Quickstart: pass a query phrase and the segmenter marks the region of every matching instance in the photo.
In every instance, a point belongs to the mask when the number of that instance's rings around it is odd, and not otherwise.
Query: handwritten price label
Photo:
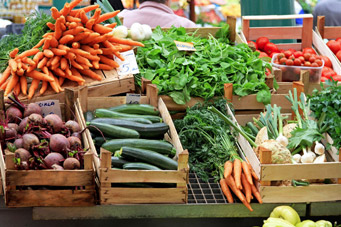
[[[126,104],[139,104],[140,102],[141,95],[140,94],[128,93],[126,95]]]
[[[183,42],[174,40],[175,43],[178,50],[183,51],[196,51],[195,47],[194,49],[194,44],[189,42]]]
[[[41,108],[42,112],[42,116],[44,117],[49,114],[55,114],[62,118],[61,113],[61,109],[60,107],[59,100],[48,100],[44,101],[38,102],[37,103]]]
[[[132,49],[128,51],[124,52],[121,53],[122,57],[126,60],[122,61],[118,58],[115,56],[114,55],[114,60],[119,64],[119,68],[117,68],[117,71],[119,75],[135,74],[139,73],[139,70],[137,64],[135,55]]]

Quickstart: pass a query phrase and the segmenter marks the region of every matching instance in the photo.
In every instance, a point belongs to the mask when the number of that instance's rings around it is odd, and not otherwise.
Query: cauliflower
[[[283,127],[283,135],[287,138],[289,139],[291,137],[291,133],[297,126],[297,124],[295,123],[291,123],[286,125]]]

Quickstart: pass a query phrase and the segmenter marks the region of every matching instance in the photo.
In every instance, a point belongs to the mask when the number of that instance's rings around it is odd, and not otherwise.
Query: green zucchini
[[[167,131],[169,130],[169,126],[167,124],[163,123],[146,124],[142,124],[135,122],[128,121],[119,119],[109,118],[96,118],[91,122],[104,123],[122,127],[133,129],[139,132],[141,138],[162,138]]]
[[[94,117],[93,112],[92,111],[88,111],[84,113],[85,122],[86,121],[91,121]]]
[[[165,141],[156,140],[138,139],[112,139],[101,145],[103,146],[101,147],[113,153],[118,150],[125,146],[150,150],[157,152],[161,154],[167,154],[165,155],[171,154],[173,147],[173,145]]]
[[[126,147],[122,147],[119,153],[118,153],[121,157],[126,158],[129,160],[131,159],[135,159],[140,161],[143,162],[154,165],[163,169],[172,170],[177,170],[178,164],[176,161],[163,155],[153,151],[138,148]]]
[[[154,115],[158,116],[159,114],[159,112],[156,107],[146,104],[123,104],[125,105],[121,105],[109,108],[110,111],[113,111],[123,113],[132,114],[149,115]]]
[[[129,163],[129,162],[121,158],[112,156],[111,159],[111,164],[112,168],[122,168],[125,164]]]
[[[95,112],[95,116],[101,118],[142,118],[147,119],[153,122],[153,123],[162,122],[162,118],[158,117],[159,116],[148,115],[144,115],[128,114],[116,112],[105,109],[96,109]]]
[[[143,124],[152,124],[153,122],[147,119],[141,118],[120,118],[118,119],[123,120],[135,122]]]
[[[89,122],[87,122],[87,125],[90,126],[95,126],[93,127],[89,127],[90,131],[91,131],[96,134],[99,134],[98,129],[102,132],[104,136],[112,138],[139,138],[139,133],[135,130],[117,126],[112,125],[103,123]]]
[[[148,164],[139,162],[134,162],[136,163],[127,163],[123,165],[123,169],[142,170],[161,170],[161,169],[153,165]]]

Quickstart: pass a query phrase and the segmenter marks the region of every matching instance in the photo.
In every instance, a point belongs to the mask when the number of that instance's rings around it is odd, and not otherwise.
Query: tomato
[[[270,55],[271,59],[275,54],[279,54],[279,52],[272,52]]]
[[[296,51],[292,54],[296,57],[294,58],[300,58],[298,57],[303,56],[303,52],[300,51]]]
[[[282,53],[279,53],[277,56],[278,60],[279,60],[284,57],[286,56]]]
[[[267,76],[271,75],[271,70],[267,68],[266,67],[265,74]]]
[[[313,56],[312,55],[309,59],[310,62],[313,63],[315,62],[316,58]]]
[[[278,48],[277,45],[276,45],[273,43],[267,43],[264,47],[264,52],[265,52],[269,55],[274,52],[278,52]]]
[[[319,67],[317,63],[315,62],[314,61],[311,65],[311,67]]]
[[[312,48],[304,48],[302,52],[304,53],[302,54],[308,53],[312,54],[316,54],[315,50]]]
[[[332,72],[327,72],[323,74],[323,77],[328,78],[328,79],[333,77],[334,75],[334,73]]]
[[[259,54],[258,58],[266,57],[270,57],[264,52],[260,52],[260,56]]]
[[[279,49],[280,53],[284,53],[286,51],[283,49]]]
[[[302,56],[301,55],[298,59],[302,60],[300,61],[303,62],[305,61],[305,58]]]
[[[283,58],[281,58],[279,62],[280,62],[280,64],[284,65],[287,60],[284,56]]]
[[[290,58],[288,57],[292,56],[293,53],[289,50],[288,50],[284,52],[286,58]]]
[[[341,44],[341,38],[338,38],[335,40]]]
[[[285,62],[286,65],[291,66],[295,63],[290,59],[286,59],[288,60]]]
[[[322,75],[321,73],[322,77],[324,77],[329,78],[335,76],[336,74],[336,72],[330,68],[328,67],[323,67],[322,71]]]
[[[316,58],[315,64],[316,62],[318,66],[321,67],[323,64],[321,60],[317,59]]]
[[[292,55],[288,58],[294,60],[296,58]]]
[[[299,75],[301,71],[301,69],[299,68],[295,68],[294,70],[294,74],[295,74]]]
[[[334,54],[336,54],[341,48],[341,44],[338,42],[334,40],[331,40],[327,42],[327,45]]]
[[[294,65],[297,66],[301,66],[301,64],[302,64],[300,59],[296,58],[294,61]]]
[[[330,59],[328,58],[330,57],[325,56],[321,56],[321,57],[324,62],[324,66],[331,68],[332,68],[332,64]]]
[[[256,40],[256,44],[258,48],[258,49],[263,50],[264,50],[265,45],[270,42],[268,38],[264,37],[260,37]]]
[[[325,77],[321,77],[321,82],[324,82],[329,79]]]
[[[310,59],[311,55],[310,53],[304,53],[303,55],[305,60],[308,61]]]
[[[341,60],[341,50],[336,53],[336,56],[340,62]]]
[[[332,78],[336,81],[341,81],[341,75],[337,75]]]
[[[321,60],[323,58],[321,56],[317,55],[315,55],[315,58]]]
[[[311,67],[311,62],[307,61],[304,63],[304,66]]]
[[[248,41],[249,46],[252,46],[250,47],[254,46],[256,50],[257,49],[258,49],[256,42],[252,41]]]

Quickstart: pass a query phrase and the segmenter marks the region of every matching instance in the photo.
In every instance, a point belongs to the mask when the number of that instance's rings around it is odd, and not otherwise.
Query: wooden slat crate
[[[6,153],[0,157],[0,164],[2,184],[6,206],[11,207],[24,207],[47,206],[90,206],[95,205],[95,172],[92,160],[93,156],[84,131],[82,135],[84,148],[89,150],[84,154],[84,169],[80,170],[16,170],[14,163],[14,153]],[[63,115],[63,119],[76,119],[76,121],[81,122],[80,113],[74,108],[71,95],[74,93],[67,89],[64,102],[60,103]],[[3,92],[1,89],[0,95],[3,101]],[[74,116],[72,112],[76,113],[74,118],[69,116]]]
[[[158,107],[163,121],[169,125],[169,132],[165,134],[165,139],[172,143],[176,150],[176,157],[178,161],[178,170],[163,170],[159,171],[143,170],[123,170],[111,169],[111,152],[102,149],[100,159],[95,154],[94,161],[99,179],[100,205],[117,204],[122,204],[161,203],[187,203],[187,188],[189,168],[188,165],[188,151],[183,149],[174,125],[166,106],[161,98],[158,99],[154,94],[158,93],[150,90],[157,90],[156,85],[148,85],[147,90],[147,96],[142,96],[139,103],[148,104]],[[92,111],[98,108],[107,108],[123,104],[127,101],[125,96],[99,98],[101,97],[90,97],[86,98],[86,91],[79,95],[77,108],[81,111]],[[111,183],[128,183],[126,182],[135,183],[141,182],[148,183],[176,183],[176,187],[160,188],[141,188],[119,187],[112,187]],[[95,149],[90,133],[87,130],[87,136],[91,148]]]
[[[337,153],[336,148],[326,151],[327,161],[329,162],[316,164],[271,164],[271,153],[272,152],[261,148],[259,158],[256,155],[251,146],[245,138],[238,133],[237,140],[246,156],[260,180],[260,182],[257,186],[262,197],[263,203],[290,203],[332,201],[341,200],[341,196],[340,192],[341,188],[341,166],[340,157]],[[271,186],[271,181],[292,180],[298,180],[301,179],[334,179],[334,184],[311,184],[308,186]],[[240,123],[240,121],[249,122],[253,120],[254,115],[244,115],[241,119],[239,115],[233,116],[231,110],[228,110],[228,114],[232,117],[234,122]],[[330,137],[326,136],[329,141]],[[280,106],[280,102],[276,104]],[[338,180],[333,178],[339,178]]]

